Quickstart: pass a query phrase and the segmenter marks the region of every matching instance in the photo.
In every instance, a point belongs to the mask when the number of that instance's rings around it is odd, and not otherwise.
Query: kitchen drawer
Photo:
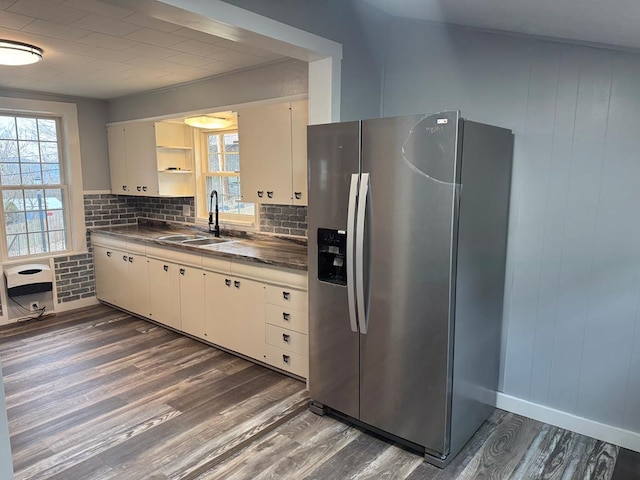
[[[231,274],[242,276],[250,278],[257,280],[262,280],[263,272],[262,267],[254,263],[232,260],[230,266]]]
[[[307,335],[292,331],[268,324],[266,327],[266,339],[267,343],[273,346],[277,346],[287,351],[306,356],[308,351],[308,339]]]
[[[272,266],[264,267],[263,277],[264,281],[271,283],[294,287],[302,289],[307,289],[307,272]]]
[[[306,291],[289,288],[270,285],[266,285],[266,303],[274,305],[278,305],[289,308],[303,311],[307,311],[307,293]]]
[[[127,250],[127,242],[126,240],[107,235],[102,235],[93,231],[91,234],[91,240],[92,244],[101,246],[106,247],[118,249],[123,251]]]
[[[269,324],[295,331],[304,334],[308,334],[308,315],[307,311],[302,311],[276,305],[266,304],[266,322]]]
[[[308,373],[308,356],[298,354],[267,344],[266,347],[266,362],[273,366],[296,375],[306,378]]]
[[[174,249],[161,247],[147,246],[146,253],[147,251],[147,256],[161,260],[188,266],[201,267],[203,262],[201,254],[197,254],[181,251]]]
[[[231,261],[227,258],[221,258],[209,256],[204,253],[202,260],[202,265],[205,269],[217,272],[226,273],[226,274],[230,273],[230,267]]]

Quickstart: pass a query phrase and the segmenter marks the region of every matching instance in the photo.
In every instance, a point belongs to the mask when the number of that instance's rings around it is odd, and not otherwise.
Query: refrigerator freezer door
[[[352,332],[347,287],[353,284],[352,272],[347,271],[347,286],[318,281],[318,256],[317,229],[322,228],[345,231],[354,231],[347,228],[349,197],[352,175],[359,175],[360,155],[360,122],[310,126],[308,130],[309,192],[308,220],[309,224],[309,362],[309,389],[313,400],[354,417],[359,415],[359,353],[358,332]],[[353,238],[347,238],[347,242],[353,242]],[[353,259],[345,258],[347,264]]]
[[[368,333],[360,336],[360,420],[375,427],[424,447],[431,454],[446,455],[449,443],[449,431],[451,380],[452,302],[454,295],[452,279],[455,273],[454,250],[456,242],[459,165],[458,129],[460,124],[458,111],[433,117],[406,117],[370,120],[362,124],[362,172],[370,174],[370,207],[366,219],[365,245],[369,262],[367,295],[369,306]]]

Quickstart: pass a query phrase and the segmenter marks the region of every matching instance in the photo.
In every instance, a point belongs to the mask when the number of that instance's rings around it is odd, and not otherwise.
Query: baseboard
[[[568,430],[638,452],[640,452],[640,433],[601,423],[565,412],[507,395],[499,392],[497,396],[497,408],[501,409]]]
[[[96,297],[94,296],[82,299],[61,303],[56,304],[54,310],[57,313],[59,313],[89,306],[96,305],[100,303]]]

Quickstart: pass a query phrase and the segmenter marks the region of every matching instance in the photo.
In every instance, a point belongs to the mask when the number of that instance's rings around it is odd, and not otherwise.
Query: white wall
[[[11,450],[9,438],[8,425],[6,410],[5,396],[2,375],[2,367],[0,364],[0,480],[11,480],[13,477],[13,468]]]
[[[637,211],[640,200],[639,132],[640,116],[640,55],[478,31],[423,22],[396,19],[388,31],[382,112],[386,116],[460,109],[466,118],[510,128],[515,132],[515,144],[504,322],[502,389],[508,395],[606,424],[640,433],[640,233]]]

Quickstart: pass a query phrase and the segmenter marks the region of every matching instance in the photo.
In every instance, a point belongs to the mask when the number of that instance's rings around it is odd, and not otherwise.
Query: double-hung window
[[[221,132],[205,131],[202,135],[204,153],[201,157],[201,176],[203,180],[205,193],[201,201],[201,211],[208,212],[211,207],[210,196],[213,189],[218,193],[220,218],[230,222],[240,222],[253,224],[255,220],[255,205],[251,203],[243,203],[241,197],[240,166],[240,148],[237,131],[225,131]]]
[[[15,116],[0,112],[0,192],[2,196],[3,207],[0,213],[6,258],[12,258],[66,251],[70,249],[67,200],[67,188],[61,160],[60,119],[52,117],[30,116]]]

